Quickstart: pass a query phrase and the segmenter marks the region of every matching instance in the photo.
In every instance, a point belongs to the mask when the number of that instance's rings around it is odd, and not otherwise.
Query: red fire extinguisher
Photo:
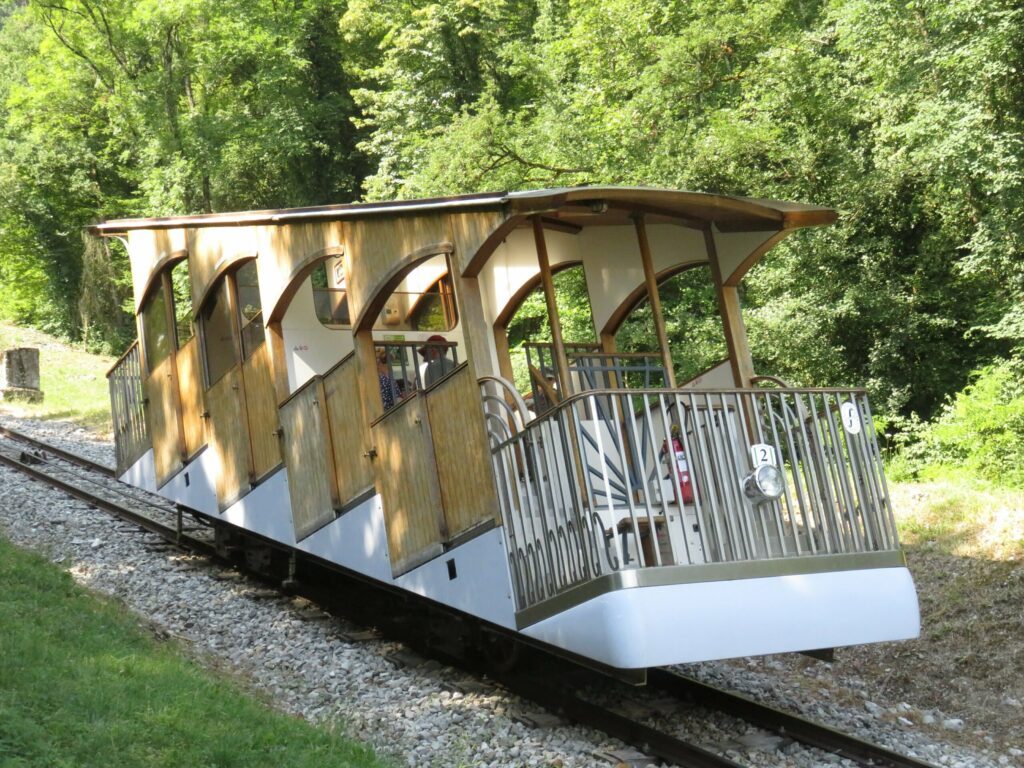
[[[692,503],[694,498],[693,489],[688,463],[679,434],[679,425],[672,425],[672,444],[679,480],[681,498],[683,503]],[[663,441],[662,456],[667,455],[667,441]],[[668,476],[671,477],[671,471]]]

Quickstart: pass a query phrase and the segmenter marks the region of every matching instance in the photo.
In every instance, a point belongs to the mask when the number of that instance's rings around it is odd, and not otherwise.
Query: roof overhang
[[[92,234],[102,236],[123,235],[132,230],[272,225],[306,222],[439,213],[465,213],[484,210],[504,210],[511,216],[523,216],[536,213],[551,215],[571,226],[608,225],[622,223],[639,211],[657,220],[666,220],[697,228],[708,228],[712,223],[722,232],[759,231],[776,231],[829,224],[837,219],[834,209],[799,203],[725,195],[641,187],[602,187],[594,186],[476,194],[418,200],[349,204],[242,212],[112,220],[87,227]]]

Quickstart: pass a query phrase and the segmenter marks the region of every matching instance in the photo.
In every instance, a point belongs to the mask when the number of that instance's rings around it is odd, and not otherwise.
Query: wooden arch
[[[219,282],[227,273],[233,271],[245,263],[257,258],[257,253],[248,253],[225,261],[225,263],[219,265],[210,277],[200,296],[195,301],[193,310],[197,318],[207,302],[210,298]]]
[[[188,250],[180,249],[162,255],[153,266],[152,270],[147,279],[143,289],[140,293],[136,302],[135,313],[138,314],[141,310],[144,303],[161,279],[163,273],[168,267],[172,267],[182,260],[188,258]]]
[[[361,308],[353,324],[353,331],[358,332],[372,329],[376,317],[382,311],[387,300],[409,271],[425,260],[438,255],[452,256],[455,246],[449,241],[443,241],[419,248],[407,254],[396,262],[368,293],[369,298]]]
[[[273,305],[265,315],[265,324],[278,322],[282,319],[295,295],[306,279],[320,264],[329,258],[339,256],[344,256],[346,252],[344,246],[339,244],[326,247],[308,254],[297,260],[287,278],[285,287],[279,294]]]
[[[518,309],[528,296],[542,284],[542,276],[540,272],[530,278],[511,296],[497,316],[493,324],[494,328],[505,328],[512,319]],[[570,268],[583,266],[583,262],[579,260],[573,260],[559,263],[551,266],[551,271],[553,275]]]
[[[614,337],[622,325],[629,316],[648,296],[647,288],[644,282],[631,291],[612,313],[600,331],[600,337]],[[656,281],[659,286],[668,280],[690,269],[701,267],[709,267],[709,278],[712,277],[709,264],[706,260],[675,265],[656,274]]]

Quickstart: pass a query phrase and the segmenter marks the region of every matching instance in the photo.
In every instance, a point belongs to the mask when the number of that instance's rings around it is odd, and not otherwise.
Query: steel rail
[[[936,768],[933,764],[909,757],[827,726],[758,702],[747,696],[716,688],[686,676],[663,669],[652,668],[647,671],[648,687],[712,708],[796,741],[852,760],[860,765],[899,768]],[[577,722],[597,729],[658,758],[688,768],[742,768],[741,764],[582,698],[569,688],[527,676],[507,674],[493,675],[506,689]],[[177,510],[178,526],[170,526],[62,480],[0,450],[0,463],[50,485],[115,516],[133,523],[173,544],[219,560],[214,544],[183,533],[181,529],[181,509]],[[1,426],[0,435],[53,453],[62,459],[103,475],[119,484],[110,469]],[[168,512],[150,501],[138,499],[138,503]]]
[[[78,499],[105,511],[117,517],[127,520],[175,545],[186,546],[196,552],[211,557],[216,557],[216,550],[211,543],[183,533],[180,526],[181,517],[179,512],[179,526],[168,526],[127,507],[113,502],[45,472],[32,465],[10,456],[0,450],[0,464],[21,472],[35,479],[61,490]],[[139,500],[143,504],[149,503]]]
[[[892,768],[935,768],[934,764],[906,756],[876,744],[858,738],[829,726],[789,713],[759,702],[745,695],[719,689],[689,677],[663,669],[649,669],[648,674],[648,686],[734,716],[764,729],[793,739],[807,746],[815,747],[851,760],[863,766],[888,766]]]
[[[495,678],[507,689],[571,720],[597,729],[606,734],[638,748],[652,757],[686,768],[744,768],[741,764],[691,743],[656,729],[597,704],[584,700],[567,688],[538,681],[534,678],[510,675]]]
[[[66,461],[73,463],[82,468],[102,474],[110,478],[115,477],[115,472],[111,467],[90,460],[53,445],[28,436],[0,425],[0,435],[6,438],[28,444],[40,450],[46,451]]]

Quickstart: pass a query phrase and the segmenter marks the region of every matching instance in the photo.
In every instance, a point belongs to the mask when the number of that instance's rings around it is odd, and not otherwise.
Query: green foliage
[[[669,344],[672,351],[677,381],[682,383],[729,358],[712,279],[708,267],[701,266],[684,270],[660,284],[659,291]],[[620,327],[616,337],[617,348],[623,352],[658,352],[658,344],[650,305],[645,296]]]
[[[173,646],[158,644],[112,603],[97,600],[75,584],[69,575],[39,557],[18,550],[0,537],[0,648],[0,764],[28,768],[36,766],[319,766],[323,765],[374,766],[382,764],[366,749],[295,718],[278,713],[244,695],[231,681],[202,672]]]
[[[895,476],[899,479],[919,477],[939,477],[948,474],[948,468],[967,470],[972,475],[1009,487],[1024,487],[1024,371],[1019,363],[1004,361],[984,368],[976,373],[971,383],[948,403],[934,423],[925,425],[916,420],[902,430],[900,449],[895,458]]]
[[[637,184],[816,202],[840,209],[837,226],[790,236],[746,278],[743,299],[756,368],[803,385],[867,384],[877,409],[890,416],[930,418],[977,368],[996,358],[1024,357],[1024,9],[1010,0],[764,0],[604,0],[386,0],[108,2],[35,0],[27,6],[8,0],[0,9],[0,242],[0,316],[118,343],[124,321],[96,324],[97,264],[85,264],[78,230],[101,215],[143,215],[346,201],[361,193],[370,200],[571,184]],[[689,297],[666,299],[668,318],[693,315]],[[536,299],[529,299],[531,331],[544,332]],[[644,345],[643,331],[625,331],[629,348]],[[699,330],[698,360],[713,341]],[[127,281],[117,282],[121,306],[126,304]],[[673,338],[695,330],[676,324]]]
[[[232,2],[185,0],[167,3],[79,0],[61,4],[40,0],[31,4],[9,3],[0,22],[0,66],[6,74],[0,89],[0,286],[0,316],[121,348],[134,325],[116,308],[127,304],[129,282],[112,278],[106,264],[122,275],[127,263],[98,261],[84,250],[79,232],[100,217],[166,214],[324,203],[353,198],[364,168],[355,147],[359,135],[349,119],[355,112],[338,23],[345,6],[340,0]],[[117,294],[100,296],[102,280],[117,288]]]
[[[420,3],[378,8],[373,25],[349,28],[352,39],[375,40],[371,91],[360,99],[374,133],[365,148],[379,162],[366,187],[372,195],[418,196],[493,188],[593,183],[644,184],[819,202],[840,208],[840,222],[827,232],[798,234],[782,245],[747,281],[745,299],[752,347],[760,370],[804,384],[868,384],[877,403],[888,413],[931,415],[947,394],[963,387],[972,368],[1024,346],[1024,221],[1024,80],[1024,11],[1008,1],[955,3],[930,0],[910,4],[871,0],[665,3],[660,0],[530,3],[510,1],[445,5]],[[441,19],[488,56],[475,55],[473,75],[441,99],[433,89],[447,77],[438,67],[455,67],[451,54],[426,61],[416,58]]]

